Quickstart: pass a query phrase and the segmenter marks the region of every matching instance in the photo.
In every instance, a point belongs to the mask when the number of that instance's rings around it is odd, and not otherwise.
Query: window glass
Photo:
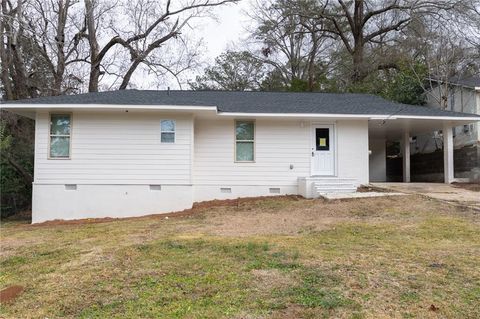
[[[254,148],[253,150],[254,145],[253,142],[237,142],[236,160],[239,161],[253,161],[254,159]]]
[[[70,141],[70,137],[53,137],[55,136],[51,137],[50,154],[51,157],[69,157]]]
[[[254,137],[254,123],[250,121],[237,121],[236,124],[236,139],[239,140],[246,140],[253,141]]]
[[[315,141],[317,151],[328,151],[329,149],[329,142],[330,144],[329,137],[329,129],[327,128],[316,128],[316,137]]]
[[[161,120],[161,143],[175,143],[175,121],[173,120]]]
[[[161,142],[164,143],[174,143],[175,141],[175,133],[162,132],[161,137]]]
[[[69,158],[70,154],[71,116],[67,114],[52,114],[50,117],[50,152],[49,154],[50,158]]]
[[[52,113],[51,117],[50,134],[53,135],[70,135],[70,116],[68,115],[53,115]]]
[[[171,120],[162,120],[161,123],[161,128],[162,132],[174,132],[175,130],[175,121]]]
[[[254,130],[255,130],[253,121],[236,121],[235,126],[235,133],[236,137],[235,148],[236,148],[235,152],[236,156],[235,160],[241,162],[254,162]]]

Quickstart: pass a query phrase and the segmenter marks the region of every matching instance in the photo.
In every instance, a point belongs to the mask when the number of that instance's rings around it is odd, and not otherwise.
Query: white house
[[[372,95],[352,94],[198,91],[150,91],[127,90],[42,98],[4,103],[1,108],[36,119],[34,180],[33,187],[33,223],[56,219],[74,219],[100,217],[124,217],[178,211],[191,207],[194,202],[217,199],[286,194],[298,194],[311,198],[327,192],[353,191],[361,184],[385,180],[385,140],[400,139],[407,142],[412,135],[477,122],[480,116],[393,103]],[[453,155],[452,134],[446,134],[445,162],[446,182],[453,181]],[[409,181],[409,156],[404,159],[404,180]],[[407,152],[411,143],[403,143]]]
[[[480,114],[480,76],[473,76],[469,77],[459,77],[451,78],[446,82],[433,79],[429,80],[432,85],[427,94],[427,106],[432,108],[445,109],[451,111]],[[455,159],[455,177],[465,178],[471,181],[480,181],[480,123],[475,123],[465,124],[453,128],[453,140]],[[437,152],[441,152],[443,145],[441,132],[436,131],[429,134],[420,135],[415,138],[412,147],[412,155],[418,155],[414,158],[419,161],[423,161],[432,156],[421,156],[421,154],[429,154]],[[419,177],[428,180],[433,180],[441,178],[442,171],[434,173],[436,171],[422,172],[421,169],[417,172]]]

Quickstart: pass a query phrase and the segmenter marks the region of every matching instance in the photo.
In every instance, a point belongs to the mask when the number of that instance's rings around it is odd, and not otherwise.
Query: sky
[[[203,39],[202,47],[206,49],[202,52],[201,60],[205,66],[213,64],[215,57],[229,49],[239,50],[234,46],[242,41],[241,40],[246,38],[246,34],[245,29],[248,23],[249,19],[245,12],[251,5],[251,0],[241,0],[240,3],[223,5],[215,8],[211,12],[216,19],[207,17],[197,19],[191,24],[194,28],[193,35],[195,39]],[[185,83],[187,79],[192,82],[198,74],[203,74],[202,69],[197,69],[193,71],[185,71],[181,76],[182,87],[180,87],[174,77],[167,75],[160,80],[153,74],[148,72],[147,68],[140,68],[135,71],[131,82],[132,88],[143,89],[158,89],[163,90],[168,88],[175,89],[189,89],[189,85]]]
[[[233,41],[237,41],[243,37],[245,24],[248,19],[242,11],[246,10],[249,6],[250,1],[244,0],[236,4],[229,5],[216,8],[214,12],[217,17],[218,22],[211,19],[204,21],[205,27],[201,30],[208,52],[205,53],[212,59],[220,54],[231,46]]]

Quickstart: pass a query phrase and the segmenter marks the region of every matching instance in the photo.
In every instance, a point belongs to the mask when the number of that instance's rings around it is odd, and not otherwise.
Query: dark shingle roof
[[[448,83],[455,85],[467,87],[472,88],[476,88],[480,87],[480,75],[473,75],[475,76],[463,77],[457,77],[459,76],[448,78]],[[443,83],[444,81],[439,79],[435,79],[433,78],[429,80],[431,80],[435,82],[439,82]]]
[[[242,92],[222,91],[170,91],[136,90],[123,90],[121,91],[114,91],[63,96],[47,97],[15,101],[11,101],[7,103],[34,104],[94,104],[149,105],[208,106],[216,106],[219,112],[252,113],[283,113],[328,114],[375,115],[441,116],[451,116],[455,117],[476,116],[468,114],[447,111],[431,108],[395,103],[374,95],[364,94],[309,93],[273,92],[254,92],[246,91]]]

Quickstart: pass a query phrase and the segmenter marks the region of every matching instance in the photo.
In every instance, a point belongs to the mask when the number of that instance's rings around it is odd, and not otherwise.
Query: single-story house
[[[2,108],[36,120],[35,156],[32,211],[34,223],[48,220],[134,216],[183,210],[200,201],[265,195],[298,194],[310,198],[329,192],[349,192],[370,181],[385,181],[385,140],[402,140],[404,154],[410,154],[410,136],[441,129],[445,131],[445,183],[453,182],[453,160],[452,127],[480,121],[478,115],[394,103],[372,95],[360,94],[200,91],[158,91],[124,90],[119,91],[39,98],[2,103]],[[409,156],[404,156],[404,182],[410,181]]]

